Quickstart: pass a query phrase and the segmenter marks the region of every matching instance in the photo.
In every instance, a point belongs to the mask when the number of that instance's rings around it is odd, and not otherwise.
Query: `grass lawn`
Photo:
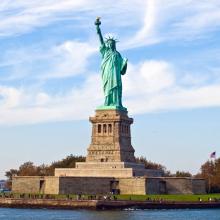
[[[148,198],[151,200],[160,200],[160,199],[168,201],[198,201],[200,197],[202,200],[203,201],[208,201],[210,197],[211,198],[214,200],[216,197],[216,199],[220,199],[220,194],[204,194],[202,195],[116,195],[117,199],[122,200],[140,200],[147,200]]]
[[[199,201],[199,197],[202,201],[209,201],[209,198],[216,199],[220,200],[220,194],[210,194],[196,195],[192,195],[188,194],[190,195],[116,195],[114,196],[118,199],[116,200],[137,200],[142,201],[149,200],[153,201],[155,200],[157,201],[163,199],[161,200],[170,201],[186,201],[190,202],[195,201]],[[77,195],[72,195],[74,194],[68,195],[52,195],[32,194],[25,194],[24,198],[42,198],[47,199],[45,198],[60,199],[76,199],[77,197]],[[20,194],[16,193],[10,194],[12,193],[0,193],[0,197],[4,196],[3,195],[7,196],[7,194],[10,198],[10,195],[14,197],[15,198],[20,198]],[[81,199],[90,199],[92,198],[88,195],[83,195],[82,194]]]

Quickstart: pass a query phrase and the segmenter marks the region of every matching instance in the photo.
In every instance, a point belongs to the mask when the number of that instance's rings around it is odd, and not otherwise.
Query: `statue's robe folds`
[[[113,51],[108,47],[104,44],[100,46],[100,51],[102,55],[102,59],[101,68],[102,76],[103,88],[105,97],[105,101],[104,105],[107,106],[111,106],[122,107],[122,86],[121,73],[122,75],[126,73],[127,64],[127,60],[122,58],[119,52],[115,50],[116,51]]]

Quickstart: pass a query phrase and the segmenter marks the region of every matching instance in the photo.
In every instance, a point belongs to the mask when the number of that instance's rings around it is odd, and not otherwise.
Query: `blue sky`
[[[88,117],[94,114],[95,108],[103,103],[103,98],[99,68],[101,59],[98,50],[99,44],[93,20],[99,15],[102,19],[102,29],[103,35],[114,35],[119,41],[117,47],[123,57],[127,57],[129,61],[127,74],[123,78],[123,103],[128,109],[130,116],[134,117],[134,124],[132,128],[132,140],[137,156],[144,155],[147,159],[164,164],[170,171],[183,170],[197,173],[201,164],[208,159],[210,152],[215,151],[219,152],[220,146],[219,132],[220,128],[220,55],[220,2],[216,0],[207,1],[185,0],[120,0],[115,4],[109,0],[36,0],[1,0],[0,5],[0,122],[1,155],[0,178],[4,177],[5,170],[18,167],[22,163],[30,160],[37,164],[48,163],[62,158],[69,154],[86,155],[86,149],[89,145],[91,133]]]

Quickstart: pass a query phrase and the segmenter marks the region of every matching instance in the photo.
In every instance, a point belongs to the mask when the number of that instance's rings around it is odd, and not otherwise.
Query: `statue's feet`
[[[100,105],[102,106],[98,106],[97,109],[98,110],[118,110],[127,111],[127,108],[123,107],[124,106],[110,105]]]

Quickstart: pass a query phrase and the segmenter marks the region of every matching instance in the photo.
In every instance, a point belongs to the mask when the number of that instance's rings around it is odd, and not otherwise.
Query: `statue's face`
[[[108,42],[108,47],[112,49],[116,49],[116,44],[114,40],[108,40],[107,44]]]

